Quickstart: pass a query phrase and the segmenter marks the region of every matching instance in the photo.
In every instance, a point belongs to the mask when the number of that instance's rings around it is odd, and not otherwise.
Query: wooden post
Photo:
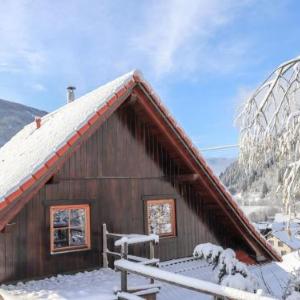
[[[154,251],[154,242],[152,241],[150,241],[150,250],[149,248],[150,252],[149,250],[150,254],[150,259],[154,259],[155,256]],[[150,284],[154,284],[154,280],[152,277],[150,280]]]
[[[107,243],[107,227],[105,223],[103,225],[103,253],[102,252],[103,260],[103,268],[108,268],[108,261],[107,250],[108,252]]]
[[[128,288],[127,281],[127,271],[123,270],[121,272],[121,291],[123,292],[127,292]],[[121,259],[127,259],[128,255],[128,243],[126,242],[124,242],[121,247]]]

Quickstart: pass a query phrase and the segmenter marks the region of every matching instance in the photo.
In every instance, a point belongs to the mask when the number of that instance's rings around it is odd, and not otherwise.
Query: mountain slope
[[[242,195],[242,197],[237,197],[237,201],[242,205],[253,205],[282,206],[282,197],[281,190],[277,188],[281,183],[284,169],[279,169],[276,163],[267,165],[266,163],[260,172],[254,172],[251,174],[246,174],[245,170],[236,161],[227,167],[225,171],[220,174],[220,178],[234,196],[236,194]]]
[[[30,107],[21,104],[8,101],[0,99],[0,147],[4,145],[7,141],[26,125],[34,120],[34,116],[44,116],[47,112]]]
[[[224,172],[227,167],[232,164],[235,160],[234,158],[218,157],[214,157],[216,158],[206,158],[206,160],[209,166],[211,167],[215,174],[219,176],[222,172]]]

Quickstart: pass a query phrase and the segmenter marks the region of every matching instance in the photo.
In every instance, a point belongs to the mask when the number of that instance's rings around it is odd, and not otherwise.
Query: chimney
[[[41,117],[37,116],[35,118],[36,127],[38,130],[41,126]]]
[[[75,99],[75,95],[74,90],[77,88],[73,86],[69,86],[68,88],[67,86],[67,103],[70,103],[74,101]]]

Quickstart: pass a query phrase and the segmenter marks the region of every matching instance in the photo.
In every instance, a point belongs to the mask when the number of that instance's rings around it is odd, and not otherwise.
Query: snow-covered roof
[[[283,230],[288,227],[287,226],[288,222],[286,221],[282,221],[284,222],[272,222],[270,225],[270,229],[271,227],[272,231],[278,231]],[[300,229],[300,225],[297,218],[296,220],[292,219],[291,219],[289,222],[289,228],[298,229]]]
[[[271,233],[270,234],[274,236],[281,241],[291,248],[293,250],[300,249],[300,226],[297,227],[299,228],[292,228],[289,230],[285,230],[287,229],[275,231]]]
[[[270,224],[267,222],[260,222],[256,223],[253,223],[254,225],[257,229],[257,230],[261,231],[266,230],[270,228]]]
[[[293,223],[297,223],[300,224],[300,220],[299,216],[295,217],[292,217],[286,214],[280,213],[276,213],[274,218],[274,222],[280,223],[292,221]]]
[[[34,121],[26,126],[20,131],[8,142],[0,149],[0,204],[10,194],[16,190],[50,159],[72,136],[77,131],[100,109],[108,103],[106,102],[125,85],[133,79],[134,72],[130,72],[108,83],[70,103],[63,106],[57,110],[41,118],[41,126],[38,130]]]

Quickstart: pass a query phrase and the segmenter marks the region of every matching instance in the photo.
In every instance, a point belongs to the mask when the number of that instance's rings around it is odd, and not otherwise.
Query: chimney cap
[[[69,86],[68,85],[67,90],[71,90],[71,91],[76,89],[76,87],[74,86]]]
[[[67,89],[67,103],[70,103],[74,101],[75,99],[75,95],[74,90],[77,88],[74,86],[68,86]]]

